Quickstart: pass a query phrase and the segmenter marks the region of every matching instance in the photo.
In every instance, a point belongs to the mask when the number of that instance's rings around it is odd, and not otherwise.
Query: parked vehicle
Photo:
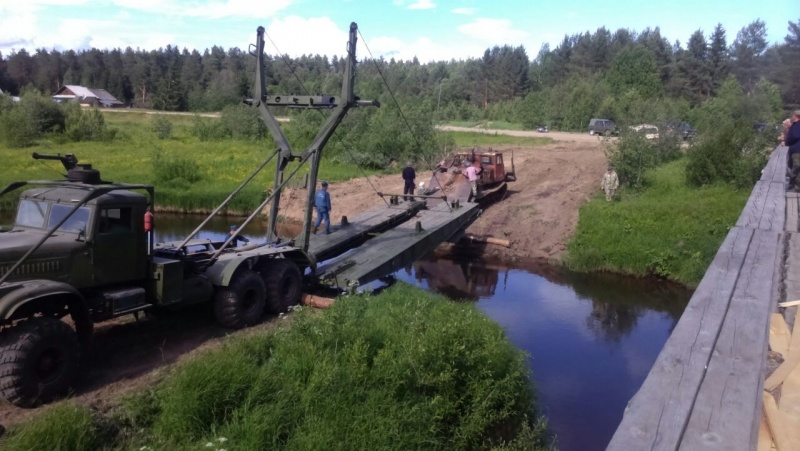
[[[692,126],[686,122],[677,121],[673,121],[666,124],[666,130],[679,136],[684,140],[689,140],[693,138],[695,134],[696,130]]]
[[[641,124],[634,126],[630,126],[630,129],[637,133],[643,134],[645,138],[650,140],[659,138],[659,130],[657,126],[649,124]]]
[[[545,125],[541,125],[537,128],[537,132],[544,133],[550,132],[547,126]]]
[[[588,130],[590,135],[600,135],[609,136],[612,134],[618,134],[618,127],[613,121],[606,119],[592,118],[589,123]]]

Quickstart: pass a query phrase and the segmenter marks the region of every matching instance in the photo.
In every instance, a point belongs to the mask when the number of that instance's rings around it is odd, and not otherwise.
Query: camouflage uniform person
[[[610,201],[613,199],[615,192],[619,185],[618,177],[612,166],[609,166],[607,171],[604,175],[601,183],[601,187],[605,192],[606,201]]]

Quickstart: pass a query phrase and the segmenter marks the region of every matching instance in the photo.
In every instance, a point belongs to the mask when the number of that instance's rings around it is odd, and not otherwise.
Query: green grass
[[[537,137],[521,137],[498,134],[491,134],[476,132],[456,132],[448,131],[443,133],[453,138],[455,144],[459,147],[484,146],[501,145],[513,145],[536,146],[544,145],[553,142],[551,138]]]
[[[195,118],[190,115],[168,115],[168,120],[172,122],[172,138],[160,141],[151,127],[154,115],[141,112],[105,112],[104,116],[108,127],[119,131],[112,142],[64,142],[58,137],[44,138],[34,147],[22,149],[11,149],[0,144],[0,152],[4,157],[5,170],[0,173],[0,187],[17,180],[59,179],[64,170],[57,161],[34,161],[30,156],[32,152],[47,154],[74,153],[82,163],[91,163],[95,169],[99,169],[104,180],[120,182],[152,184],[156,187],[156,207],[161,210],[185,212],[208,212],[217,206],[266,158],[275,150],[271,139],[256,141],[231,140],[202,142],[190,134]],[[273,182],[275,164],[270,164],[229,204],[228,213],[249,213],[262,202]],[[524,138],[476,133],[448,132],[460,147],[507,144],[538,145],[548,142],[546,138]],[[356,165],[338,162],[327,159],[321,164],[319,178],[330,181],[343,181],[388,171],[362,170]],[[164,181],[157,177],[156,164],[169,163],[180,164],[188,161],[197,166],[197,179],[188,180],[181,178]],[[15,196],[11,194],[0,198],[0,210],[7,210],[15,205]],[[294,178],[299,181],[308,168],[306,164]],[[294,167],[291,163],[285,171],[286,176]]]
[[[53,161],[44,162],[33,160],[30,156],[32,152],[47,153],[74,153],[82,163],[91,163],[95,169],[99,169],[104,180],[133,183],[153,184],[156,188],[157,208],[190,212],[212,210],[266,158],[275,150],[271,139],[256,141],[231,140],[202,142],[190,135],[193,116],[171,115],[167,117],[173,124],[172,138],[160,141],[151,129],[152,115],[140,113],[104,113],[108,127],[119,130],[113,142],[97,142],[61,143],[46,139],[41,140],[36,147],[21,149],[9,149],[0,144],[0,152],[4,157],[5,170],[0,173],[0,186],[15,180],[58,179],[64,171],[60,163]],[[265,190],[271,187],[274,176],[274,164],[269,164],[230,205],[231,212],[251,212],[265,197]],[[161,155],[162,161],[191,160],[199,166],[200,177],[198,181],[174,180],[165,183],[155,179],[156,155]],[[331,181],[341,181],[364,176],[356,165],[324,161],[320,170],[319,178]],[[307,170],[307,165],[295,178],[300,178]],[[7,201],[0,206],[9,207]],[[366,171],[368,175],[377,171]]]
[[[683,159],[655,169],[646,174],[646,187],[639,192],[625,189],[618,191],[619,201],[607,203],[600,191],[590,202],[581,208],[578,227],[568,246],[567,266],[578,271],[600,270],[627,273],[639,276],[652,275],[669,279],[692,287],[698,284],[729,230],[739,217],[749,195],[749,191],[737,190],[728,183],[699,188],[688,187],[685,182],[686,159]]]
[[[247,450],[264,449],[495,449],[545,449],[544,423],[538,416],[523,354],[509,343],[500,327],[471,304],[454,303],[401,283],[377,296],[359,296],[340,299],[326,312],[297,311],[286,326],[235,337],[219,348],[184,362],[159,386],[133,396],[108,415],[90,414],[86,410],[69,408],[77,423],[67,428],[62,421],[50,423],[54,411],[65,416],[64,409],[50,409],[30,422],[11,429],[2,446],[8,450],[55,450],[60,443],[88,443],[87,449],[94,449],[102,435],[104,448],[151,449],[207,449]],[[97,431],[116,431],[111,437]]]

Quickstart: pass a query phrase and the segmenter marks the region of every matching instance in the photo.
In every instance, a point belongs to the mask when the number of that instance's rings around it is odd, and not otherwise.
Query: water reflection
[[[621,277],[609,274],[590,275],[573,273],[547,264],[516,266],[480,261],[429,259],[420,261],[395,277],[456,299],[476,301],[479,308],[504,327],[510,340],[530,355],[528,360],[542,407],[561,450],[583,450],[604,449],[620,421],[626,404],[640,386],[687,303],[691,292],[666,283]]]

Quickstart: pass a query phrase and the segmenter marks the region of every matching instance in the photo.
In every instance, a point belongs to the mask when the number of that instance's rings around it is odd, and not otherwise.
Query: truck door
[[[144,279],[145,266],[143,262],[145,247],[138,244],[141,240],[137,233],[133,220],[132,207],[116,207],[102,206],[99,210],[92,240],[92,252],[95,283],[99,285]]]

